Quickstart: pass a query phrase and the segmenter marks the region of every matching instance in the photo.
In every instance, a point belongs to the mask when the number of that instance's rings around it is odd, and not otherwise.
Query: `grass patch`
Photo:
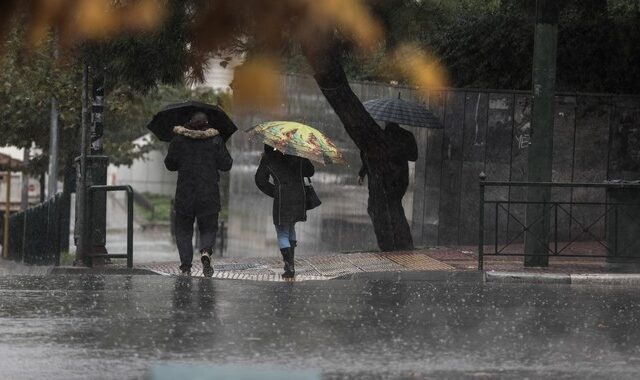
[[[73,265],[75,259],[75,255],[70,253],[69,251],[64,251],[60,253],[60,266],[69,266]]]
[[[143,217],[150,222],[169,222],[171,213],[171,197],[166,195],[144,193],[143,195],[150,204],[153,205],[153,212],[144,208],[140,207],[139,208]]]
[[[154,208],[153,214],[151,211],[139,206],[137,208],[145,220],[149,222],[170,222],[171,214],[171,203],[172,197],[165,195],[146,193],[142,195]],[[228,220],[228,208],[223,199],[222,201],[222,206],[219,215],[219,220]]]

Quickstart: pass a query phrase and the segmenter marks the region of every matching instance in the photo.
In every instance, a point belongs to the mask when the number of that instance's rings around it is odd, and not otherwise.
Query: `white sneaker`
[[[201,260],[203,268],[203,273],[205,277],[212,277],[214,272],[211,262],[211,252],[210,252],[206,250],[202,250],[201,253]]]

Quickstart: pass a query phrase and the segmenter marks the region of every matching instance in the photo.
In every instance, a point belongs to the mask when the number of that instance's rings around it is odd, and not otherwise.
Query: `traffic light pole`
[[[536,0],[536,24],[535,29],[532,86],[533,97],[530,145],[528,151],[528,182],[551,182],[552,176],[553,138],[557,44],[558,4],[557,0]],[[550,211],[546,202],[550,202],[551,192],[550,187],[529,187],[527,191],[527,199],[529,203],[526,209],[526,224],[528,228],[525,233],[525,252],[524,265],[530,267],[548,267],[548,257],[543,255],[547,255],[549,247]]]
[[[76,264],[88,266],[104,264],[104,256],[107,252],[106,247],[106,193],[102,192],[89,197],[89,187],[97,185],[106,185],[108,158],[102,154],[102,146],[103,124],[102,114],[104,109],[104,70],[97,70],[92,76],[92,85],[91,124],[88,123],[88,106],[89,68],[85,66],[83,73],[83,91],[82,100],[83,104],[82,121],[81,156],[76,160],[77,182],[76,190],[77,194],[76,208],[77,212],[76,233]],[[92,257],[93,253],[101,256]],[[90,221],[88,215],[92,216]]]

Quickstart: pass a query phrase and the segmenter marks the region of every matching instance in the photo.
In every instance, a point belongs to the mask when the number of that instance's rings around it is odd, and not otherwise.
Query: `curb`
[[[571,274],[571,283],[577,285],[605,285],[640,286],[640,274]]]
[[[554,284],[571,284],[571,278],[569,274],[532,273],[522,272],[500,272],[490,271],[484,273],[484,279],[486,283],[531,283]]]
[[[445,282],[483,282],[483,273],[479,271],[393,271],[389,272],[362,272],[347,274],[333,278],[332,280],[367,280],[392,281],[396,282],[403,281],[422,281]]]
[[[523,284],[527,283],[546,284],[592,285],[629,286],[640,287],[640,274],[619,274],[603,273],[581,274],[561,274],[514,272],[496,272],[492,271],[484,273],[484,279],[486,283],[518,283]]]

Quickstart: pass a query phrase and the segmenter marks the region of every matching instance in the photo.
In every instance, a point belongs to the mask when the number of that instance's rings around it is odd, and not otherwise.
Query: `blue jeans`
[[[286,223],[288,224],[275,225],[277,236],[278,245],[280,249],[289,248],[291,247],[291,241],[296,241],[295,223]]]

